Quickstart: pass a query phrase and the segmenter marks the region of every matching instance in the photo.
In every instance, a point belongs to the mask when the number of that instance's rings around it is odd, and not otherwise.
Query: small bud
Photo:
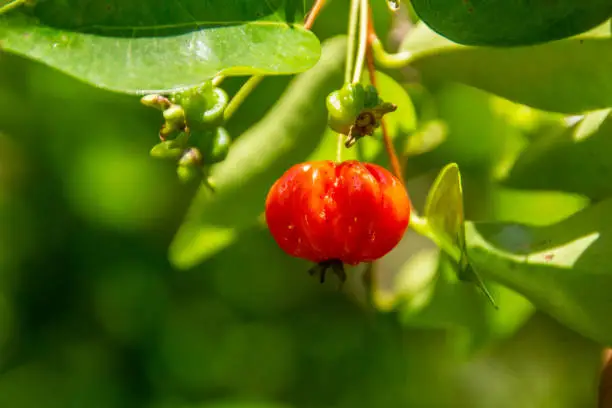
[[[177,160],[183,155],[184,148],[177,144],[175,140],[170,140],[168,141],[164,141],[156,145],[151,149],[150,154],[153,157],[163,159],[168,159]]]
[[[206,161],[211,164],[220,162],[224,160],[228,155],[231,144],[231,139],[230,135],[226,129],[222,127],[218,127],[214,135],[212,142],[212,148],[208,157],[205,158]]]
[[[200,166],[202,163],[202,156],[200,152],[197,148],[190,148],[185,151],[179,161],[179,166]]]
[[[163,124],[161,128],[159,133],[159,137],[162,141],[166,141],[168,138],[170,136],[177,130],[167,126],[167,124]]]
[[[163,111],[163,116],[167,123],[168,122],[175,123],[183,125],[185,124],[185,113],[182,107],[178,105],[171,105]]]
[[[165,122],[162,127],[159,135],[161,140],[166,140],[169,136],[175,132],[185,130],[186,124],[184,112],[181,106],[177,105],[171,105],[169,108],[163,111],[163,115]]]
[[[214,102],[202,115],[201,119],[203,123],[213,125],[220,125],[223,121],[223,115],[229,101],[229,98],[227,94],[223,89],[219,88],[214,88],[213,93],[213,98]]]
[[[197,127],[202,120],[202,115],[208,108],[213,106],[215,103],[212,81],[207,81],[202,84],[190,88],[184,89],[172,95],[172,101],[183,108],[185,117],[190,126]]]
[[[217,127],[216,129],[210,130],[191,130],[190,141],[191,145],[197,148],[201,154],[203,163],[207,165],[211,165],[223,161],[228,155],[232,140],[226,129],[222,127]]]
[[[161,110],[162,111],[168,109],[171,105],[171,103],[168,99],[161,95],[153,94],[142,97],[140,101],[143,105]]]
[[[168,123],[164,123],[161,128],[159,134],[160,140],[164,141],[168,139],[175,139],[170,137],[171,136],[176,133],[180,131],[179,135],[183,135],[188,129],[184,127],[177,127]]]
[[[202,160],[202,156],[199,150],[195,148],[190,148],[184,152],[178,163],[177,174],[180,180],[185,183],[190,183],[200,179],[203,175]]]

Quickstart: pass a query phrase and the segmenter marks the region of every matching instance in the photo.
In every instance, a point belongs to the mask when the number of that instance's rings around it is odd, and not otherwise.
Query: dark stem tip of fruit
[[[309,269],[308,273],[312,276],[319,275],[320,277],[320,284],[325,282],[326,273],[330,268],[333,273],[337,276],[341,283],[345,282],[347,278],[342,261],[335,259],[320,262]]]

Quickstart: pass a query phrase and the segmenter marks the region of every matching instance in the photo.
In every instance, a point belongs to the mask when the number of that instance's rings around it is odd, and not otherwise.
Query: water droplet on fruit
[[[394,12],[398,11],[401,5],[400,0],[387,0],[387,4],[390,10]]]

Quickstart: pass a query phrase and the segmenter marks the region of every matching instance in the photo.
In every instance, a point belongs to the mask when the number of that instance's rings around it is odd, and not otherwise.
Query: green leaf
[[[513,101],[544,110],[565,113],[577,113],[606,108],[612,106],[612,41],[608,28],[603,32],[599,29],[581,36],[535,46],[507,48],[477,47],[461,46],[447,40],[433,32],[423,24],[419,24],[404,40],[401,49],[411,53],[410,65],[419,70],[426,81],[451,81],[460,82],[498,95]]]
[[[412,4],[417,15],[431,28],[445,37],[460,44],[475,45],[508,46],[529,45],[561,39],[581,33],[601,24],[612,16],[612,3],[608,0],[563,0],[552,2],[541,1],[533,2],[498,0],[481,1],[431,0],[412,0]]]
[[[409,157],[418,156],[433,151],[445,141],[448,133],[448,125],[443,121],[435,119],[426,122],[414,133],[408,138],[403,150],[404,154]]]
[[[195,0],[159,1],[153,6],[145,0],[126,2],[120,1],[50,0],[40,2],[29,12],[12,12],[0,17],[0,39],[3,49],[41,62],[95,86],[115,91],[135,94],[165,92],[194,86],[217,75],[290,74],[305,71],[315,64],[320,54],[320,45],[314,34],[293,23],[301,21],[302,3],[298,0],[233,0],[230,5],[227,0],[199,1]]]
[[[170,258],[177,267],[186,268],[208,257],[231,242],[237,229],[253,224],[264,209],[265,198],[270,187],[289,167],[306,159],[318,146],[327,127],[327,113],[324,102],[326,97],[332,90],[341,86],[346,38],[335,38],[325,41],[321,58],[314,68],[300,75],[293,80],[275,105],[264,118],[235,141],[226,160],[214,167],[210,173],[217,189],[214,194],[204,187],[200,188],[184,223],[179,230],[170,248]],[[208,231],[215,231],[218,240],[212,238]]]
[[[468,251],[471,262],[486,277],[505,285],[526,297],[538,308],[575,330],[588,337],[608,346],[612,346],[612,328],[609,313],[612,308],[612,270],[609,251],[612,246],[612,200],[607,199],[575,214],[562,222],[544,227],[536,227],[507,223],[466,223]]]
[[[534,308],[526,299],[514,292],[498,284],[491,284],[491,290],[500,301],[501,309],[494,309],[470,286],[456,279],[456,266],[436,248],[422,250],[413,254],[405,263],[395,277],[391,294],[379,290],[374,292],[374,298],[380,308],[388,310],[391,306],[398,310],[402,323],[408,327],[443,329],[451,331],[456,337],[456,345],[460,353],[472,353],[494,341],[509,337],[520,328],[533,313]]]
[[[427,197],[424,212],[424,217],[432,234],[436,237],[436,242],[442,241],[446,245],[451,245],[461,253],[461,258],[458,265],[459,271],[458,275],[461,280],[474,282],[495,307],[495,302],[477,272],[473,269],[465,255],[466,251],[464,223],[463,195],[459,168],[455,163],[451,163],[442,169],[430,190]]]
[[[478,89],[457,83],[445,83],[438,86],[433,86],[426,90],[420,90],[423,109],[420,119],[422,128],[416,134],[429,130],[423,124],[433,120],[433,138],[442,133],[445,140],[432,150],[421,155],[411,158],[407,171],[412,176],[438,169],[450,162],[456,162],[464,174],[476,175],[482,180],[495,174],[508,151],[507,146],[512,144],[521,137],[519,130],[510,123],[496,105],[499,98]]]
[[[554,190],[581,194],[593,199],[598,200],[612,195],[612,185],[610,181],[612,174],[612,164],[610,160],[610,153],[612,149],[612,116],[609,109],[589,113],[577,123],[560,132],[556,132],[535,141],[524,150],[517,160],[504,184],[513,188],[543,190]]]
[[[433,232],[439,235],[443,235],[459,249],[463,249],[464,245],[464,236],[463,227],[464,219],[463,198],[459,168],[455,163],[451,163],[442,169],[431,188],[426,201],[424,212],[424,216]]]

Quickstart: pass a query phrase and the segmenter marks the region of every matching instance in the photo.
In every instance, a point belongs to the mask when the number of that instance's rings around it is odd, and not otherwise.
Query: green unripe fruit
[[[206,108],[207,104],[207,100],[212,94],[213,88],[211,80],[200,85],[187,89],[182,90],[175,93],[171,96],[170,100],[174,103],[182,106],[185,110],[189,119],[192,119],[192,113],[203,112]]]
[[[164,141],[156,145],[151,149],[150,154],[153,157],[163,159],[167,159],[178,160],[181,156],[184,150],[182,147],[176,145],[175,140],[167,140],[169,141]]]
[[[208,81],[201,85],[175,93],[171,98],[172,102],[181,106],[184,110],[187,123],[190,128],[201,129],[213,128],[221,124],[223,120],[223,113],[229,101],[229,97],[223,89],[213,87],[212,82]]]
[[[229,98],[227,94],[223,89],[219,88],[214,88],[213,92],[213,96],[214,104],[203,113],[201,121],[212,126],[217,126],[223,123],[223,115],[229,101]]]
[[[150,152],[151,156],[156,158],[178,160],[183,154],[187,146],[187,142],[189,137],[187,133],[181,132],[175,139],[171,140],[166,140],[159,143],[152,148]]]
[[[171,106],[171,102],[168,99],[161,95],[155,94],[150,94],[142,97],[140,101],[143,105],[157,109],[162,111],[169,108]]]
[[[364,109],[365,103],[365,90],[361,84],[347,84],[340,89],[329,94],[326,100],[326,105],[328,113],[328,125],[335,131],[342,134],[348,134],[358,115]]]
[[[175,132],[183,129],[186,125],[185,118],[185,113],[182,107],[178,105],[171,105],[169,108],[163,111],[163,115],[165,122],[161,132],[164,138]]]
[[[196,148],[188,148],[183,154],[178,162],[177,173],[180,180],[185,183],[189,183],[201,178],[203,173],[202,164],[202,156],[200,151]]]
[[[201,151],[202,162],[207,165],[211,165],[223,161],[227,157],[231,144],[231,137],[225,128],[221,127],[217,127],[215,130],[202,131],[192,130],[190,141],[192,145],[197,147],[200,153]]]
[[[178,105],[172,105],[163,111],[163,115],[164,119],[168,122],[176,123],[180,123],[180,122],[184,123],[185,117],[185,113],[182,107]]]
[[[181,166],[200,166],[202,163],[202,156],[200,151],[196,148],[190,148],[185,151],[180,159],[178,164]]]
[[[228,155],[231,144],[231,138],[229,134],[226,129],[222,127],[218,127],[213,137],[211,148],[208,155],[203,158],[207,164],[212,164],[220,162],[224,160]]]

